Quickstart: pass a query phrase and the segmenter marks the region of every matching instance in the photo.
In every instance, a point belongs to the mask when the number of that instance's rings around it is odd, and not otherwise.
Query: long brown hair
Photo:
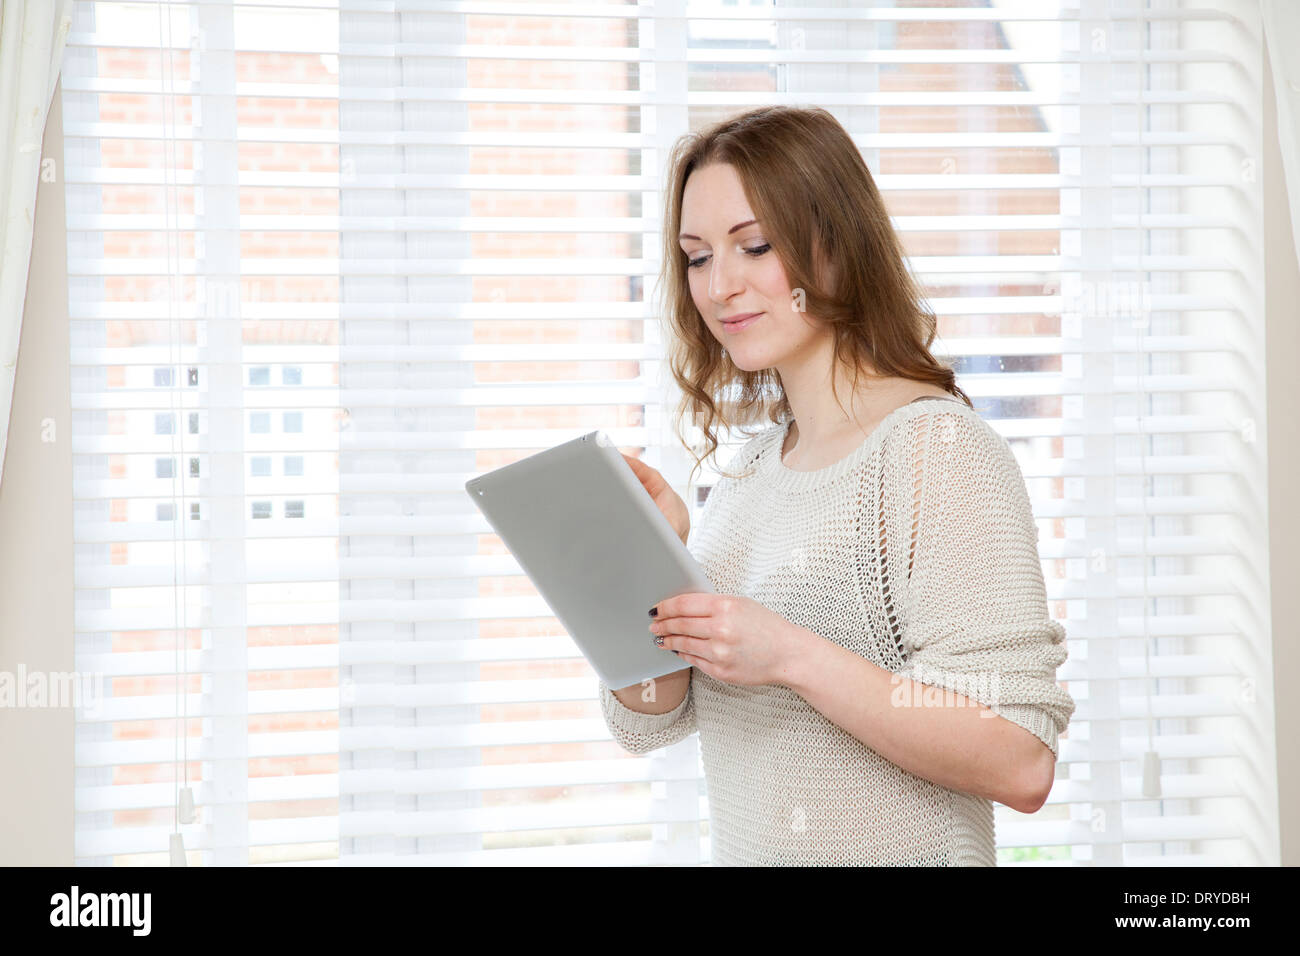
[[[697,460],[691,477],[718,448],[715,423],[732,427],[788,421],[793,415],[777,370],[740,370],[708,329],[690,294],[686,254],[679,245],[683,193],[688,178],[695,169],[717,163],[733,165],[755,217],[763,224],[765,238],[781,262],[792,290],[804,292],[800,307],[829,327],[834,338],[833,389],[838,364],[854,369],[854,390],[863,369],[936,385],[973,407],[969,398],[955,383],[955,372],[930,354],[937,323],[909,270],[891,220],[867,166],[849,134],[828,111],[814,107],[769,106],[746,111],[678,139],[668,161],[661,288],[666,284],[667,298],[658,308],[669,324],[667,361],[683,396],[675,414],[678,438]],[[697,456],[681,432],[687,415],[703,431],[707,445]]]

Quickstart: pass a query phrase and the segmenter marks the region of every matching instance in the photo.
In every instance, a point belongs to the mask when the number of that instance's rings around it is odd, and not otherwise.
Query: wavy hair
[[[697,460],[690,479],[718,447],[715,425],[733,427],[786,422],[793,416],[778,372],[773,368],[750,372],[737,368],[708,328],[690,296],[686,254],[678,243],[685,185],[693,170],[715,164],[729,164],[735,169],[755,217],[763,224],[764,236],[784,268],[791,290],[803,290],[802,309],[829,327],[834,340],[833,391],[836,367],[854,369],[854,391],[863,370],[937,385],[973,408],[970,398],[956,384],[954,371],[929,353],[938,325],[908,268],[899,239],[865,161],[846,130],[828,111],[815,107],[767,106],[743,112],[678,139],[670,155],[666,175],[663,256],[658,311],[668,324],[666,361],[683,396],[674,414],[678,438]],[[682,424],[688,415],[703,432],[706,444],[700,456],[683,437]]]

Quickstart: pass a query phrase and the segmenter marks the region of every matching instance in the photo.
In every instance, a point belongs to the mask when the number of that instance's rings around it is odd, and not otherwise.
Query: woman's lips
[[[741,331],[750,326],[761,317],[762,313],[756,313],[735,322],[723,322],[723,330],[729,333]]]

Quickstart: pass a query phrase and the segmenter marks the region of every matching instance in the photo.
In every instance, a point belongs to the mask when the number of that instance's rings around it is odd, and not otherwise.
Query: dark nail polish
[[[653,617],[657,617],[658,611],[657,607],[652,607],[649,611],[649,616],[653,618]]]

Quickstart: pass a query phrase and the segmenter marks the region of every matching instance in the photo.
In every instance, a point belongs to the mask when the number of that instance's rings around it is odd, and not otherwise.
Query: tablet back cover
[[[662,600],[682,593],[715,592],[712,584],[621,455],[602,432],[595,431],[467,481],[466,491],[607,686],[615,690],[684,668],[684,662],[670,651],[654,646],[647,609]]]

